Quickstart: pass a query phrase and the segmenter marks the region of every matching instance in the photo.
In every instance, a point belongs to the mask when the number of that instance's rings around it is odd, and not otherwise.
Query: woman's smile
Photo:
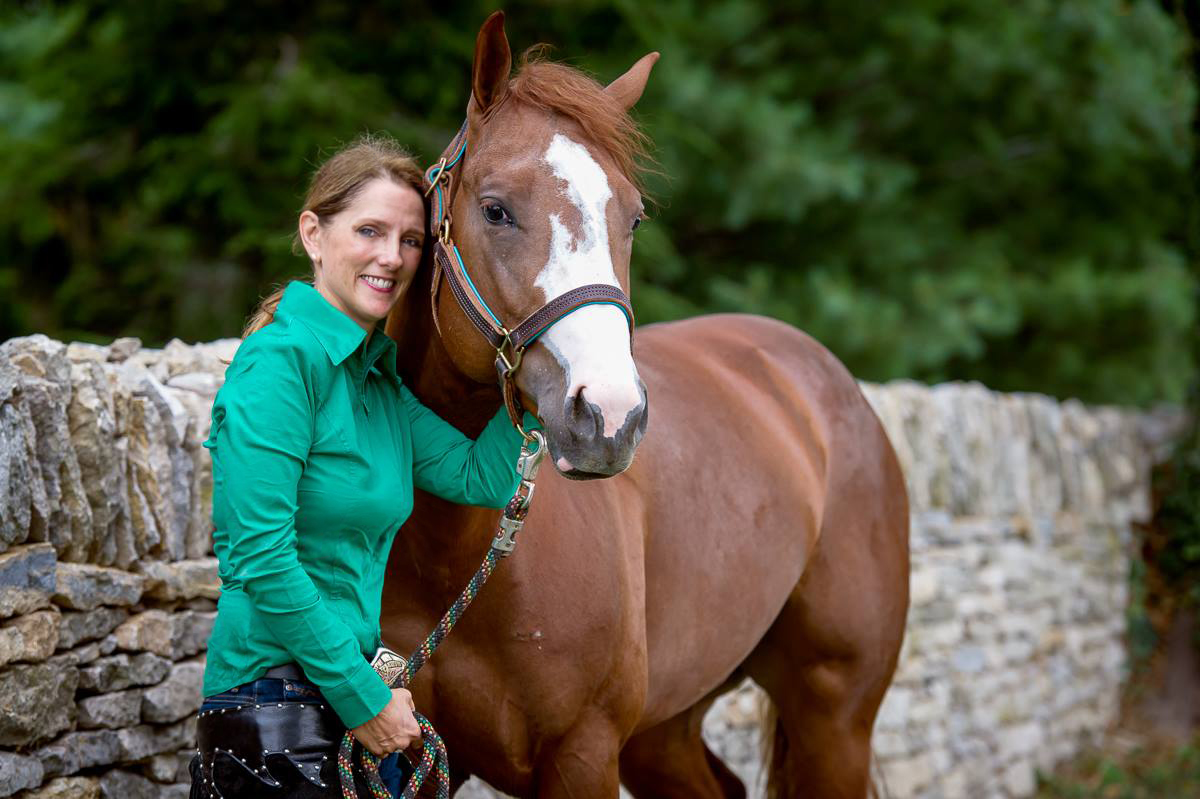
[[[383,294],[390,294],[395,289],[397,282],[395,279],[388,278],[372,275],[364,275],[360,278],[373,290]]]

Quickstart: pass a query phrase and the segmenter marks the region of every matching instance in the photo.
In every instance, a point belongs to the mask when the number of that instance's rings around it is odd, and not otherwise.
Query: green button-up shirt
[[[390,701],[390,690],[365,659],[380,643],[380,604],[386,559],[395,533],[412,511],[414,486],[456,502],[501,508],[517,487],[514,465],[522,442],[501,409],[474,442],[422,405],[396,375],[396,344],[378,329],[371,336],[306,283],[294,281],[286,288],[273,322],[247,338],[240,346],[213,405],[210,437],[204,444],[212,453],[214,542],[222,583],[217,618],[209,645],[203,690],[207,696],[260,677],[268,668],[295,660],[350,728],[373,718]]]

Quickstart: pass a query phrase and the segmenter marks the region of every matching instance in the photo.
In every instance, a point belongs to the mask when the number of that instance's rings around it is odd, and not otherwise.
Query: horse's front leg
[[[534,796],[538,799],[617,799],[620,786],[618,760],[620,749],[621,734],[611,722],[604,719],[581,720],[561,740],[559,744],[541,758],[537,764]]]

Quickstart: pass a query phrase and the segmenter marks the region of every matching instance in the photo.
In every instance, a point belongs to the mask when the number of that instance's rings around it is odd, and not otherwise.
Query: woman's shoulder
[[[276,319],[253,333],[243,340],[226,371],[225,386],[235,385],[248,379],[251,374],[283,387],[297,378],[306,384],[322,380],[331,365],[319,341],[307,326]]]

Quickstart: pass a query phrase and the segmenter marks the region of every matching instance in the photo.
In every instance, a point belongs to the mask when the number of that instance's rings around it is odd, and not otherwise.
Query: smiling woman
[[[425,209],[422,197],[422,172],[412,157],[391,138],[365,135],[326,161],[314,176],[301,212],[293,249],[307,254],[313,266],[313,285],[324,298],[369,332],[404,292],[418,267],[425,239]],[[280,288],[263,299],[243,331],[244,338],[271,322],[285,288]]]
[[[396,372],[397,344],[376,327],[406,292],[421,262],[426,236],[425,203],[419,189],[422,175],[412,159],[391,140],[374,137],[360,140],[331,158],[316,172],[298,222],[296,243],[312,262],[313,282],[294,281],[265,300],[254,315],[214,402],[208,448],[212,454],[214,544],[222,583],[218,614],[209,644],[191,797],[339,797],[336,746],[348,728],[364,747],[379,756],[395,755],[421,737],[410,692],[391,688],[370,663],[388,654],[380,648],[380,606],[384,567],[394,536],[411,512],[415,488],[456,503],[501,508],[516,488],[515,462],[523,440],[501,409],[474,441],[421,405]],[[405,761],[392,756],[379,767],[386,784],[398,793]],[[367,789],[358,770],[353,773],[363,796]]]

